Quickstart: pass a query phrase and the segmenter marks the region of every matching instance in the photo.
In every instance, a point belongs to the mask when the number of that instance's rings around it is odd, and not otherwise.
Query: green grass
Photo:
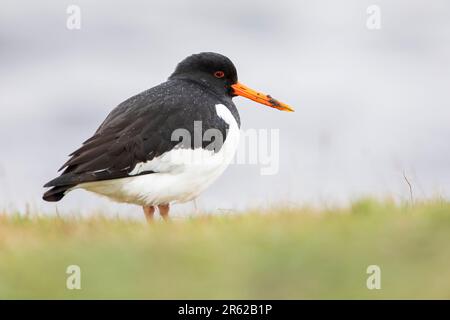
[[[25,217],[17,215],[0,215],[0,298],[60,298],[64,299],[99,298],[171,299],[198,298],[272,299],[359,298],[365,299],[396,298],[450,298],[450,202],[436,201],[412,205],[362,200],[349,207],[323,210],[303,208],[244,213],[240,215],[203,216],[165,223],[158,221],[150,226],[140,222],[105,218],[99,216],[88,218]],[[81,290],[66,290],[66,267],[73,264],[81,266]],[[366,267],[377,264],[381,269],[381,290],[368,290],[366,286]]]

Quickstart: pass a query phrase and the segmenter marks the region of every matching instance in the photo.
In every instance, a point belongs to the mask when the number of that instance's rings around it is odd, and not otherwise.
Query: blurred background
[[[240,111],[243,129],[280,129],[280,169],[277,175],[262,176],[258,165],[232,165],[197,201],[201,209],[219,212],[249,207],[291,204],[327,204],[344,203],[362,196],[391,197],[400,200],[409,200],[410,192],[403,175],[411,182],[415,199],[439,196],[450,198],[450,2],[442,0],[375,1],[351,0],[343,2],[321,0],[311,1],[143,1],[41,1],[2,1],[0,19],[0,208],[25,210],[26,206],[42,212],[75,212],[88,213],[99,208],[105,213],[123,216],[142,216],[141,210],[133,206],[115,204],[83,191],[75,191],[57,204],[42,202],[43,184],[57,175],[56,171],[70,153],[92,134],[113,107],[132,95],[165,81],[179,61],[193,53],[213,51],[227,55],[237,66],[240,80],[251,87],[267,92],[297,108],[294,114],[279,112],[240,98],[234,100]],[[73,4],[81,8],[81,30],[70,30],[66,27],[67,7]],[[367,29],[367,7],[376,4],[381,10],[381,30]],[[189,203],[174,208],[179,213],[191,211],[193,206]]]

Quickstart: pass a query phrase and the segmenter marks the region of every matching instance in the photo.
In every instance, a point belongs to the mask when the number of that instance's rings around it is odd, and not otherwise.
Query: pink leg
[[[147,222],[151,223],[153,220],[155,208],[154,206],[143,206],[144,213],[146,218]]]
[[[161,216],[164,220],[168,220],[169,216],[169,211],[170,207],[169,204],[165,204],[163,205],[158,205],[159,211],[159,212]]]

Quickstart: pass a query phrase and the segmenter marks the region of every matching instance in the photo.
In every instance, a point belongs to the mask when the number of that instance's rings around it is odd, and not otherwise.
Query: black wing
[[[214,108],[217,98],[197,85],[182,83],[178,80],[172,80],[143,92],[125,101],[115,108],[108,116],[92,137],[85,141],[81,147],[72,153],[70,158],[59,170],[64,170],[60,176],[47,183],[44,187],[54,187],[43,195],[46,201],[59,201],[67,190],[81,183],[127,177],[134,168],[137,163],[148,161],[172,149],[181,141],[172,141],[172,132],[181,127],[193,134],[195,121],[202,121],[202,132],[210,128],[220,129],[225,139],[228,127],[226,123],[217,119]],[[153,173],[147,171],[139,174],[148,174]],[[188,89],[189,95],[183,94]],[[205,109],[205,102],[210,106]]]

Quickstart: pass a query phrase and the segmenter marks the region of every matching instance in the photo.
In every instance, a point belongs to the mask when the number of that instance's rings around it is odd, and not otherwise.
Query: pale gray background
[[[364,195],[387,196],[402,200],[408,199],[409,191],[402,175],[403,169],[412,182],[416,198],[450,195],[450,2],[444,0],[364,1],[120,1],[2,1],[0,16],[0,208],[24,210],[26,202],[35,210],[54,213],[56,205],[40,201],[43,183],[56,175],[56,170],[82,141],[89,137],[113,107],[128,97],[165,80],[179,60],[192,53],[203,51],[216,51],[229,56],[237,66],[241,81],[293,105],[298,112],[292,114],[275,111],[241,98],[235,100],[240,110],[243,128],[279,128],[281,137],[280,172],[273,176],[260,176],[258,166],[234,165],[199,199],[200,207],[206,209],[235,209],[253,206],[274,206],[287,203],[341,204]],[[94,208],[123,216],[141,215],[140,209],[132,206],[116,205],[80,190],[69,195],[58,207],[60,212],[92,212]],[[82,28],[73,32],[66,29],[66,9],[69,4],[78,4],[82,11]],[[380,5],[382,12],[382,30],[371,31],[366,28],[366,8],[372,4]],[[178,207],[177,212],[190,211],[192,204]]]

